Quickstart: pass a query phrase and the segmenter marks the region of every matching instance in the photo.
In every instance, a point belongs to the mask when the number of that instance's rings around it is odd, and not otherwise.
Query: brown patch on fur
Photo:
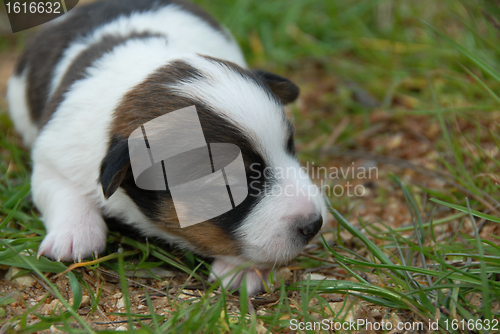
[[[156,226],[170,234],[180,237],[188,242],[197,252],[206,256],[213,256],[220,255],[235,256],[239,255],[241,248],[237,241],[230,237],[226,231],[209,221],[186,227],[180,228],[177,218],[177,214],[172,200],[168,200],[168,205],[163,204],[160,210],[160,217],[166,217],[165,221],[161,222],[155,222]],[[190,210],[187,206],[185,209]]]
[[[220,256],[238,256],[241,252],[241,245],[224,230],[209,221],[181,228],[178,222],[176,213],[172,200],[162,205],[160,216],[163,221],[155,221],[154,224],[159,228],[170,234],[181,238],[189,243],[193,247],[195,252],[209,257]]]
[[[235,240],[229,237],[227,233],[221,228],[209,222],[205,222],[180,229],[180,236],[194,246],[199,253],[209,256],[236,256],[241,254],[241,245]]]
[[[178,96],[168,91],[166,85],[181,81],[201,79],[201,74],[194,68],[182,61],[177,61],[159,69],[142,83],[137,86],[124,96],[122,102],[117,108],[114,113],[115,117],[111,129],[111,134],[120,136],[126,138],[137,128],[149,121],[170,112],[190,106],[196,103],[188,99]]]

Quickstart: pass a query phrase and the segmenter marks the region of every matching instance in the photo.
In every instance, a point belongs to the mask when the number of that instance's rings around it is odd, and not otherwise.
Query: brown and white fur
[[[105,249],[107,229],[105,219],[117,219],[137,230],[145,236],[158,238],[215,259],[212,268],[212,279],[219,276],[226,287],[237,288],[246,272],[248,293],[252,294],[262,289],[262,281],[255,269],[247,269],[235,275],[229,273],[242,264],[250,262],[265,275],[275,266],[292,260],[321,228],[326,214],[326,208],[320,193],[297,163],[293,141],[293,129],[282,108],[297,98],[299,89],[289,80],[267,72],[248,69],[239,47],[229,33],[202,10],[186,2],[153,0],[109,0],[78,7],[59,19],[45,25],[28,44],[8,84],[8,99],[11,116],[26,145],[32,148],[33,171],[32,180],[33,200],[42,214],[47,233],[38,253],[57,260],[81,260]],[[161,115],[195,104],[207,142],[236,144],[242,151],[249,187],[249,196],[236,208],[218,217],[196,225],[180,228],[169,191],[144,191],[135,185],[128,156],[127,137],[139,126]],[[274,187],[287,189],[278,195],[266,191]],[[276,177],[276,168],[288,171],[285,176]]]

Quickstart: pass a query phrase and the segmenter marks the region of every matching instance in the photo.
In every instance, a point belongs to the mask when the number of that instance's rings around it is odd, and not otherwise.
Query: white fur
[[[105,35],[122,36],[127,36],[133,33],[149,32],[162,34],[166,37],[166,41],[171,49],[181,50],[185,53],[197,53],[209,55],[219,58],[230,60],[244,67],[246,66],[242,53],[236,43],[212,28],[209,24],[197,17],[172,4],[155,11],[149,11],[138,13],[133,13],[129,16],[123,16],[118,19],[106,24],[91,32],[87,36],[76,41],[65,51],[62,59],[56,67],[51,85],[50,96],[54,93],[67,70],[79,54],[93,44],[98,43]]]
[[[251,263],[244,263],[239,259],[224,257],[220,257],[213,262],[210,275],[208,279],[209,282],[213,282],[220,278],[221,284],[229,290],[237,289],[241,286],[243,277],[246,277],[246,286],[248,295],[252,295],[265,289],[264,285],[268,285],[268,277],[271,270],[269,268],[260,270],[252,266]]]
[[[107,228],[98,205],[87,195],[82,193],[80,187],[61,175],[50,164],[50,160],[46,165],[45,161],[39,161],[34,166],[32,182],[33,186],[33,198],[38,207],[43,209],[45,226],[48,232],[39,249],[39,256],[44,254],[58,260],[68,261],[73,260],[81,261],[85,257],[89,257],[93,253],[97,254],[105,249]]]
[[[298,169],[300,164],[284,152],[287,136],[284,115],[280,105],[255,83],[198,55],[202,54],[234,62],[242,67],[246,66],[240,50],[234,41],[228,38],[197,17],[172,5],[153,12],[135,13],[127,17],[123,17],[100,27],[74,43],[67,49],[55,70],[51,83],[51,94],[55,91],[67,70],[80,53],[109,34],[124,36],[145,31],[161,33],[164,37],[130,40],[107,53],[86,70],[87,77],[74,83],[52,118],[38,135],[33,150],[34,170],[32,180],[33,198],[42,215],[48,233],[40,248],[40,252],[56,259],[79,260],[105,248],[106,228],[101,216],[101,209],[105,214],[123,219],[125,223],[134,224],[148,235],[162,238],[189,248],[189,244],[154,227],[121,188],[109,200],[105,199],[98,181],[100,165],[107,151],[113,110],[118,106],[123,96],[161,66],[178,59],[186,61],[205,75],[208,79],[170,87],[187,96],[194,96],[208,103],[223,116],[247,132],[254,141],[255,146],[274,167]],[[244,239],[245,258],[218,257],[213,267],[211,279],[222,277],[224,286],[239,285],[243,274],[231,275],[231,271],[243,262],[253,260],[258,264],[280,263],[290,259],[300,251],[300,246],[291,244],[289,231],[295,216],[319,212],[326,213],[320,196],[299,196],[265,197],[237,231]],[[25,72],[22,77],[11,77],[8,98],[16,129],[22,133],[26,143],[32,143],[37,135],[36,127],[32,124],[26,99]],[[311,185],[309,178],[301,174],[279,180],[282,186],[291,185],[293,189]],[[247,288],[251,294],[261,289],[263,282],[255,270],[247,268]],[[265,280],[269,271],[263,271]]]
[[[21,76],[12,75],[8,81],[7,92],[7,98],[9,105],[10,115],[14,123],[16,130],[22,135],[24,144],[28,147],[31,147],[35,140],[38,133],[38,128],[34,125],[30,115],[30,111],[28,105],[26,89],[27,85],[26,81],[27,73],[26,69]]]

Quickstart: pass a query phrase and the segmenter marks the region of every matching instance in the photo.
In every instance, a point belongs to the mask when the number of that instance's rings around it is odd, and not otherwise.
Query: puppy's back
[[[29,42],[16,67],[15,72],[9,81],[8,94],[9,108],[17,130],[23,135],[25,143],[29,146],[33,143],[41,127],[48,122],[74,83],[88,76],[89,69],[105,55],[131,40],[157,38],[163,38],[169,50],[169,58],[173,59],[182,54],[199,53],[232,61],[242,66],[246,66],[241,53],[232,38],[211,16],[192,4],[178,0],[110,0],[97,2],[86,6],[79,6],[61,18],[45,25]]]

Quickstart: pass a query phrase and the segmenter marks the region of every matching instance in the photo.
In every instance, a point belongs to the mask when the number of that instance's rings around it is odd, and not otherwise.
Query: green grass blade
[[[360,239],[368,248],[372,254],[384,264],[390,265],[394,264],[379,248],[362,233],[356,228],[352,225],[336,210],[332,207],[330,201],[326,197],[327,204],[331,213],[340,224],[348,231],[354,236]],[[404,278],[404,274],[399,270],[394,271],[400,278]]]
[[[72,308],[74,311],[78,310],[81,304],[83,296],[82,293],[82,289],[80,284],[73,272],[68,272],[68,276],[69,282],[73,295],[73,303]]]
[[[476,239],[478,252],[480,257],[481,279],[482,283],[483,297],[483,304],[484,314],[486,319],[492,320],[491,315],[490,294],[490,290],[489,283],[487,278],[488,274],[486,270],[486,265],[484,260],[484,251],[483,247],[476,224],[475,220],[472,214],[469,203],[467,198],[467,207],[469,211],[469,215]]]
[[[500,74],[490,65],[464,48],[464,47],[454,41],[449,37],[444,34],[438,30],[430,24],[422,20],[421,21],[429,27],[438,35],[444,40],[468,58],[496,80],[500,83]]]
[[[465,207],[458,205],[449,203],[433,198],[429,199],[434,202],[462,212],[469,213],[476,217],[488,220],[493,222],[500,223],[500,218],[486,214],[480,212],[476,210],[469,209]]]

